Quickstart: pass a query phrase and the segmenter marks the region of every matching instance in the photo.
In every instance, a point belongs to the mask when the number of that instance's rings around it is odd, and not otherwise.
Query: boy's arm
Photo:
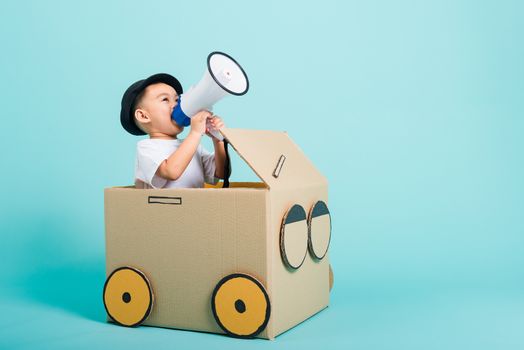
[[[158,168],[156,174],[161,177],[172,181],[177,180],[183,173],[189,164],[199,145],[201,140],[202,134],[192,129],[189,134],[173,154],[171,154],[169,158],[163,161]]]
[[[158,168],[156,175],[171,181],[177,180],[183,173],[189,164],[199,145],[202,136],[205,132],[206,126],[206,121],[209,116],[211,116],[210,112],[203,110],[194,115],[191,119],[191,130],[189,134],[173,154],[170,155],[169,158],[163,161]]]
[[[215,177],[222,179],[224,179],[225,174],[224,173],[226,155],[225,152],[224,142],[213,138],[214,149],[215,153]]]

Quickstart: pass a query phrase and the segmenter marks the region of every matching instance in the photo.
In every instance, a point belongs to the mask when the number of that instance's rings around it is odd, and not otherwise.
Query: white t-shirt
[[[209,152],[199,145],[189,164],[181,176],[176,181],[170,181],[161,177],[156,175],[158,168],[162,162],[171,156],[181,144],[183,140],[175,139],[171,140],[157,139],[143,139],[137,143],[137,153],[135,165],[135,187],[140,188],[198,188],[204,187],[204,182],[215,184],[219,180],[214,177],[215,171],[215,162],[214,153]]]

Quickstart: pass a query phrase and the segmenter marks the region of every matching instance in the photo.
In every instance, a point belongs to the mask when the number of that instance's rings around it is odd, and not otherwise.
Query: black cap
[[[134,112],[133,108],[135,104],[137,96],[148,86],[157,83],[164,83],[174,88],[178,95],[182,95],[183,91],[181,84],[175,77],[165,73],[161,73],[150,76],[146,79],[140,80],[132,84],[125,92],[122,99],[120,119],[122,125],[125,130],[134,135],[146,135],[136,124],[134,120]]]

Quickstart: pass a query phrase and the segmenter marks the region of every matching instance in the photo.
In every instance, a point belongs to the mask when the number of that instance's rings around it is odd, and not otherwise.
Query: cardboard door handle
[[[284,155],[281,155],[273,172],[273,176],[277,179],[281,171],[283,165],[286,158]]]
[[[181,205],[182,203],[182,198],[180,197],[176,197],[156,196],[149,196],[148,199],[148,203],[151,204],[162,204]]]

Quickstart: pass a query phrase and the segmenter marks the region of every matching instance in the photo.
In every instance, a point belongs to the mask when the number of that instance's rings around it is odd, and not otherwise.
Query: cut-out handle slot
[[[149,196],[148,199],[148,203],[151,204],[164,204],[177,205],[181,205],[182,203],[182,198],[180,197],[175,197],[155,196]]]
[[[273,175],[277,179],[280,173],[286,158],[284,155],[281,155],[276,166],[274,170]]]

